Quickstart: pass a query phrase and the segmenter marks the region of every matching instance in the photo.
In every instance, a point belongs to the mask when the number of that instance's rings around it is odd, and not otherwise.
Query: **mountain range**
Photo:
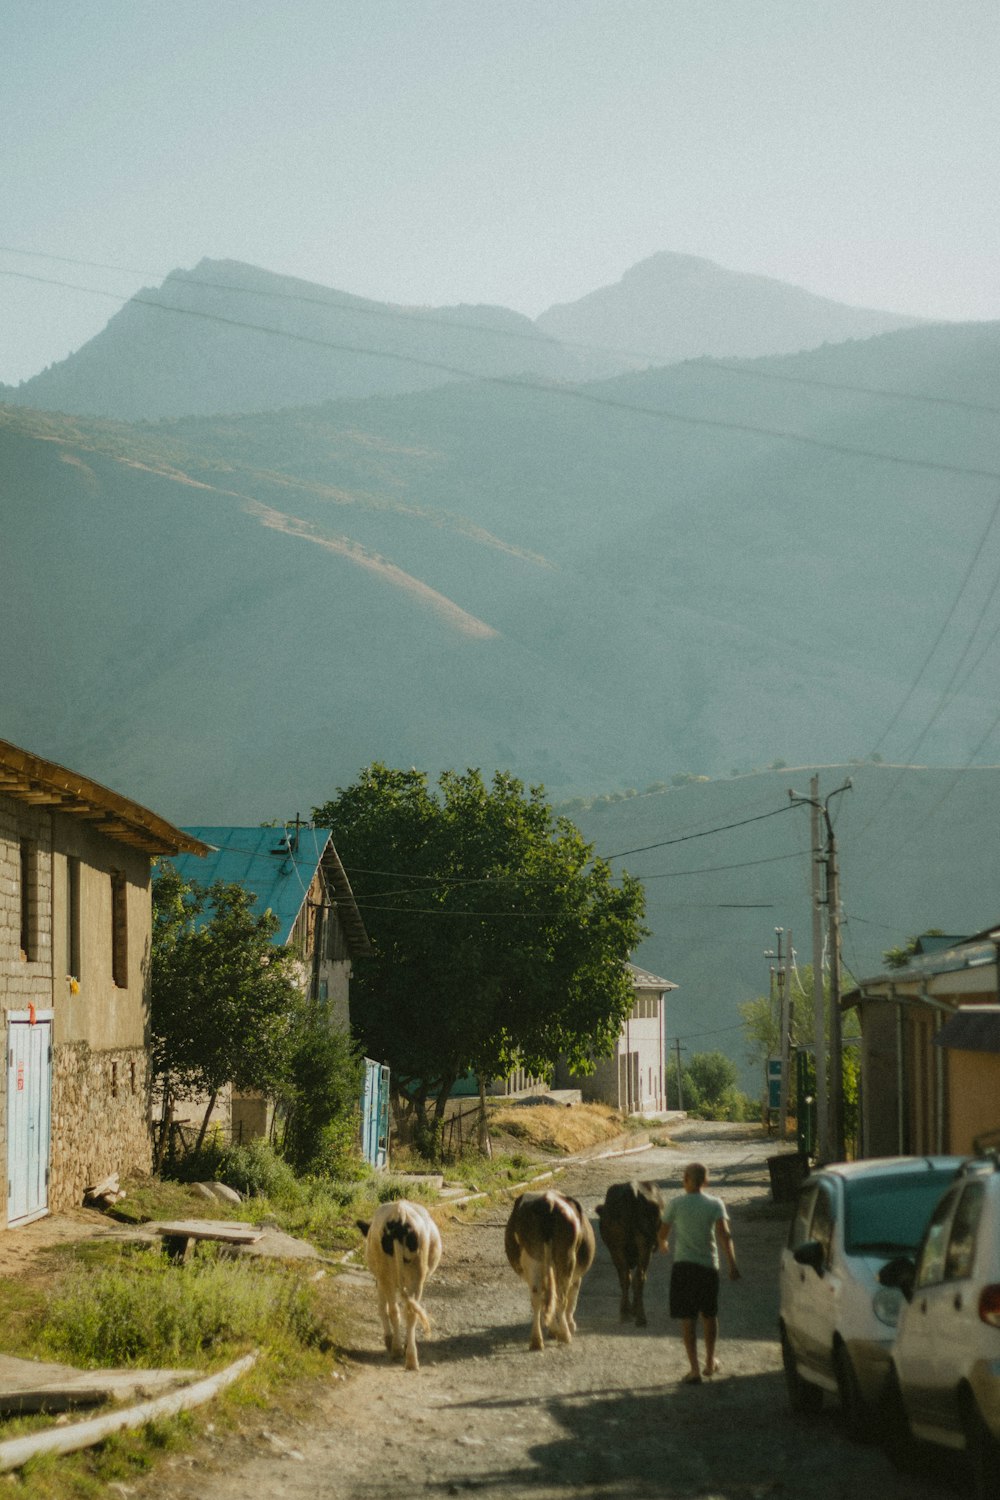
[[[998,597],[992,524],[998,512],[1000,324],[935,325],[852,309],[682,257],[657,256],[619,284],[531,321],[502,308],[395,309],[228,262],[206,262],[137,297],[77,355],[0,395],[0,735],[141,800],[178,824],[239,823],[306,814],[375,759],[406,767],[508,769],[568,803],[602,853],[646,847],[712,821],[739,822],[748,802],[787,798],[778,760],[804,768],[853,765],[870,812],[856,830],[872,867],[855,881],[859,967],[924,924],[968,931],[995,919],[996,841],[981,836],[1000,772],[980,767],[996,725]],[[689,902],[664,900],[675,881],[650,870],[651,936],[638,960],[676,982],[693,1032],[734,1027],[734,995],[758,984],[759,946],[776,922],[806,932],[801,868],[790,891],[767,872],[792,870],[796,851],[752,842],[700,863],[742,866],[728,903],[713,876],[684,875]],[[588,799],[627,788],[638,793],[607,804]]]
[[[373,301],[233,261],[203,260],[190,271],[175,270],[159,286],[142,289],[85,347],[16,387],[0,387],[0,400],[13,404],[130,421],[255,411],[355,397],[406,393],[475,377],[502,378],[525,374],[545,379],[577,381],[705,355],[748,356],[795,351],[912,325],[914,318],[848,307],[771,279],[729,271],[705,259],[662,253],[631,269],[619,283],[531,318],[495,306],[411,307]]]

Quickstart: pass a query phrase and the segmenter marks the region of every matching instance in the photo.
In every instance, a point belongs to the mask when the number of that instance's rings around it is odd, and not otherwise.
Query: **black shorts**
[[[670,1286],[670,1317],[678,1319],[692,1319],[699,1315],[715,1318],[718,1311],[719,1273],[716,1269],[691,1262],[680,1261],[673,1264]]]

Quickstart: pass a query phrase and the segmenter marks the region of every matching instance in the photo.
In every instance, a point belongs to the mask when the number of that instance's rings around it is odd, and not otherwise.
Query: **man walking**
[[[684,1194],[672,1199],[667,1206],[658,1234],[659,1248],[665,1251],[673,1231],[674,1255],[670,1287],[670,1316],[680,1320],[684,1348],[689,1361],[689,1371],[683,1378],[683,1383],[696,1384],[718,1372],[720,1367],[715,1355],[718,1331],[719,1247],[724,1248],[730,1280],[736,1281],[740,1277],[727,1211],[721,1199],[703,1191],[708,1175],[707,1167],[695,1161],[685,1168],[683,1176]],[[702,1319],[705,1345],[704,1371],[699,1370],[697,1340],[697,1320],[700,1315]]]

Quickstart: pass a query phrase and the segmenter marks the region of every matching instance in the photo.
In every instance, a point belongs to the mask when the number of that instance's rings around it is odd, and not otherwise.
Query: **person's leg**
[[[709,1377],[718,1371],[719,1365],[715,1357],[715,1353],[718,1331],[718,1316],[704,1316],[703,1320],[705,1351],[705,1357],[704,1374]]]
[[[682,1326],[682,1335],[685,1352],[689,1360],[690,1376],[695,1379],[700,1379],[698,1360],[696,1324],[696,1318],[684,1318],[681,1320]]]

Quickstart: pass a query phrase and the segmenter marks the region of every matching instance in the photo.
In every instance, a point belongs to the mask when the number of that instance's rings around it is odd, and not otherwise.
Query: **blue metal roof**
[[[239,884],[255,895],[254,908],[259,915],[269,909],[278,917],[279,926],[273,940],[277,945],[287,943],[330,838],[330,831],[303,826],[287,825],[283,827],[210,827],[185,828],[185,832],[213,847],[205,856],[179,854],[169,860],[183,880],[207,886],[217,881]]]

